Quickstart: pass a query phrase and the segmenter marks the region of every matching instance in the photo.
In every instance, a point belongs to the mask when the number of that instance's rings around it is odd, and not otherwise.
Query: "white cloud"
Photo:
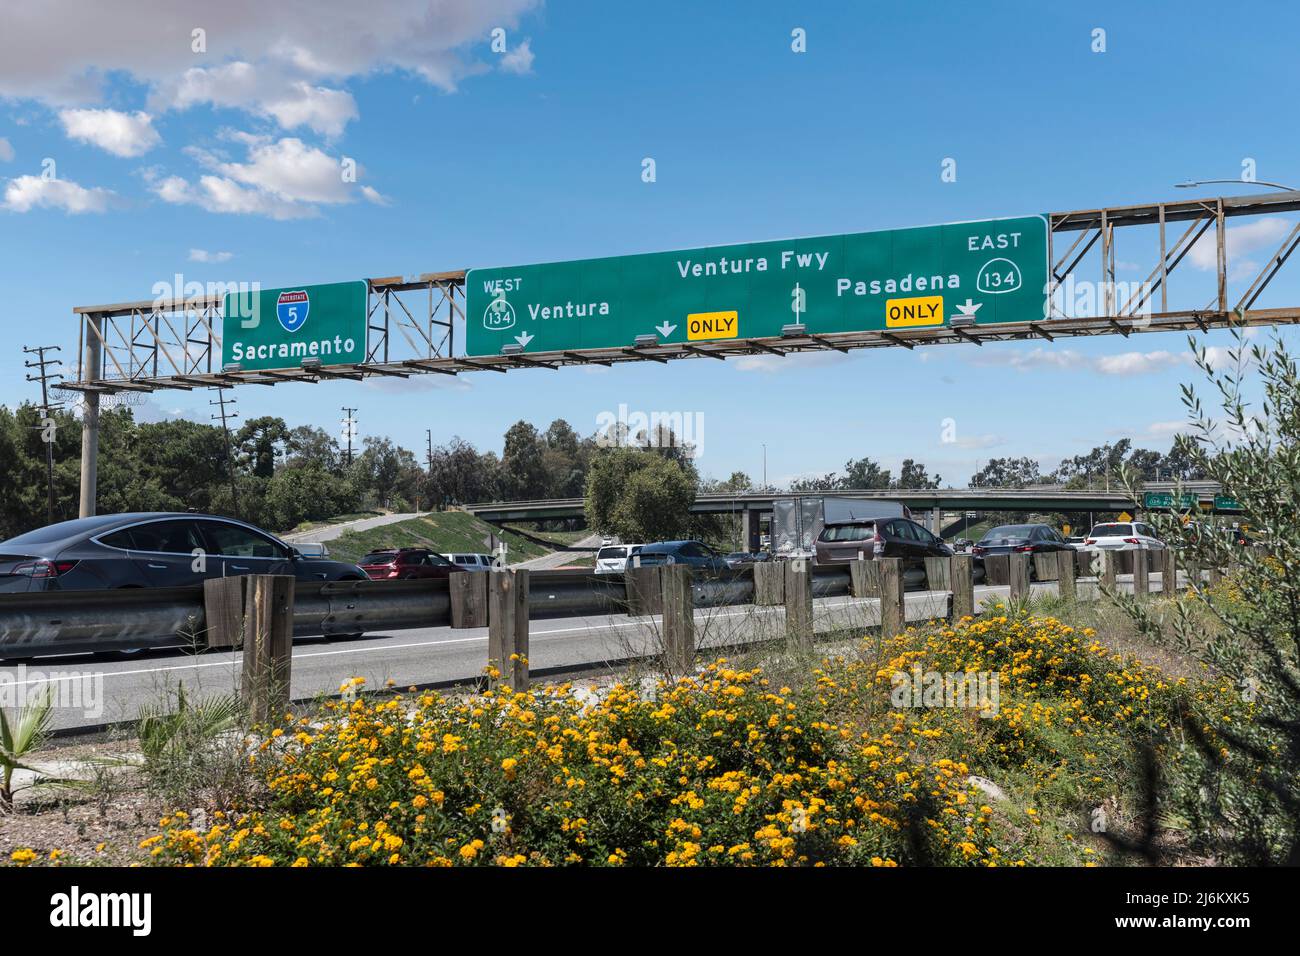
[[[1003,367],[1021,371],[1028,371],[1042,368],[1089,372],[1109,376],[1130,376],[1194,366],[1194,357],[1191,351],[1172,352],[1165,350],[1133,351],[1097,356],[1085,356],[1075,350],[1067,349],[1054,350],[1037,347],[1029,351],[987,350],[968,359],[972,365],[987,367]],[[1235,364],[1232,346],[1208,346],[1205,351],[1207,360],[1213,369],[1223,369]],[[1243,331],[1246,339],[1255,338],[1259,330],[1253,328]],[[1242,356],[1242,362],[1249,361],[1249,353]]]
[[[204,263],[222,263],[228,261],[233,257],[233,253],[225,251],[210,252],[206,250],[192,247],[189,251],[189,261]]]
[[[98,187],[89,189],[69,180],[47,179],[38,176],[24,175],[8,181],[0,207],[14,212],[25,213],[34,208],[60,209],[70,214],[101,213],[106,211],[115,195],[112,191]]]
[[[769,354],[759,355],[747,355],[728,360],[728,364],[740,371],[747,372],[776,372],[793,370],[799,368],[819,367],[838,364],[846,360],[848,356],[842,353],[828,350],[793,353],[783,356],[778,356]]]
[[[1234,272],[1238,274],[1249,270],[1251,263],[1237,261],[1254,250],[1269,247],[1276,248],[1293,225],[1286,220],[1275,217],[1267,217],[1238,226],[1229,226],[1226,230],[1226,255],[1229,263],[1235,267]],[[1196,268],[1205,271],[1217,271],[1217,248],[1212,229],[1208,230],[1193,246],[1189,253],[1189,259]]]
[[[0,137],[0,161],[7,162],[14,160],[15,153],[11,144],[6,138]]]
[[[454,90],[460,78],[488,68],[466,57],[465,47],[485,40],[491,27],[514,27],[522,14],[540,5],[540,0],[398,0],[364,4],[350,0],[224,0],[134,0],[131,17],[101,0],[47,0],[6,11],[5,31],[0,32],[0,97],[29,98],[59,106],[96,104],[106,76],[118,71],[150,89],[151,109],[184,108],[204,103],[237,108],[272,117],[286,130],[304,126],[332,136],[357,114],[354,100],[339,84],[381,70],[402,70],[446,91]],[[192,30],[205,30],[207,53],[193,52]],[[522,43],[514,61],[520,66],[531,65],[531,51]]]
[[[302,79],[294,79],[278,67],[258,67],[242,60],[211,68],[195,67],[187,70],[177,78],[160,84],[150,101],[154,108],[183,110],[199,104],[244,110],[273,119],[285,130],[305,126],[330,138],[341,135],[347,123],[359,116],[354,98],[344,90],[315,85]]]
[[[1189,364],[1192,356],[1188,352],[1173,353],[1162,350],[1148,352],[1138,352],[1134,351],[1099,357],[1092,360],[1092,368],[1099,373],[1107,375],[1137,375]]]
[[[127,113],[109,109],[66,109],[59,112],[59,118],[69,138],[92,144],[114,155],[121,157],[138,157],[161,143],[161,138],[152,125],[152,118],[144,112]]]
[[[1191,432],[1191,427],[1187,421],[1160,421],[1150,423],[1134,437],[1146,439],[1171,439],[1174,435]]]
[[[970,359],[973,365],[1005,367],[1023,371],[1039,368],[1070,368],[1079,366],[1085,361],[1078,351],[1067,349],[1054,350],[1037,347],[1030,351],[1012,350],[997,350],[991,349],[977,354]]]
[[[500,67],[501,71],[522,75],[531,73],[534,60],[534,55],[530,47],[531,39],[525,39],[513,49],[501,56]]]
[[[983,449],[995,447],[1005,444],[1007,440],[1003,435],[989,434],[956,439],[952,444],[964,449]]]
[[[312,217],[318,214],[317,204],[343,204],[355,201],[358,194],[377,204],[386,203],[385,197],[372,188],[345,181],[340,160],[293,137],[273,140],[235,133],[233,138],[247,147],[247,162],[230,162],[210,151],[193,147],[186,151],[210,172],[193,183],[177,175],[154,180],[153,192],[165,201],[178,204],[194,204],[213,212],[266,215],[276,219]]]
[[[177,175],[168,177],[154,184],[154,193],[168,203],[196,205],[208,211],[218,213],[263,215],[279,220],[313,217],[319,213],[315,208],[284,201],[256,190],[246,189],[229,179],[217,176],[203,175],[194,184]]]

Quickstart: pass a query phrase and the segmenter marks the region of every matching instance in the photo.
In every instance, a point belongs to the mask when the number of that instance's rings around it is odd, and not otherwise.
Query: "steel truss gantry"
[[[60,386],[84,394],[82,514],[94,513],[94,465],[99,397],[106,394],[337,379],[495,371],[628,362],[798,353],[811,351],[989,342],[1167,331],[1208,331],[1216,328],[1286,324],[1300,322],[1300,306],[1255,308],[1257,301],[1300,244],[1300,222],[1285,220],[1272,234],[1286,236],[1239,293],[1230,297],[1228,289],[1244,280],[1229,270],[1227,220],[1258,220],[1300,210],[1300,190],[1130,205],[1049,214],[1049,311],[1040,321],[978,325],[956,323],[934,328],[783,336],[490,356],[466,356],[456,352],[456,327],[465,320],[465,274],[464,270],[370,279],[366,359],[362,363],[272,371],[223,370],[221,366],[221,293],[77,308],[79,341],[76,377]],[[1062,295],[1082,283],[1096,290],[1095,307],[1080,315]],[[1135,237],[1131,246],[1148,269],[1117,258],[1117,229]],[[1191,255],[1196,267],[1186,285],[1175,290],[1171,278]],[[1116,283],[1117,263],[1145,281]]]

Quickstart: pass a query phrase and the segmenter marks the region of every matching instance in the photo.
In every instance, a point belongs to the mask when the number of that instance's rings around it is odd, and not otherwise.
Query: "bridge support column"
[[[759,512],[747,507],[742,513],[742,532],[743,550],[751,552],[758,551],[760,539],[759,524]]]
[[[942,528],[942,508],[936,505],[932,510],[931,515],[931,525],[930,529],[933,534],[940,535]]]

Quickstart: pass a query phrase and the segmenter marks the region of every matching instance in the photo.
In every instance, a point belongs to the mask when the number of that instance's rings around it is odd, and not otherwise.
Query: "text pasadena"
[[[941,275],[923,276],[914,276],[910,274],[898,279],[891,278],[883,280],[875,279],[868,281],[841,277],[836,280],[836,297],[849,293],[859,296],[934,291],[949,289],[954,290],[960,288],[960,277],[954,273],[946,277]]]
[[[232,361],[302,358],[312,356],[349,355],[356,349],[355,342],[351,337],[345,339],[336,335],[333,340],[294,341],[290,343],[269,343],[257,345],[248,345],[238,342],[232,343]]]

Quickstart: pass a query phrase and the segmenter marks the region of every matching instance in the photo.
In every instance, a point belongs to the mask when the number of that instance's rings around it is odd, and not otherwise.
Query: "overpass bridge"
[[[1126,489],[1068,490],[1058,486],[1038,486],[1014,489],[986,488],[885,490],[879,489],[847,489],[828,492],[789,492],[775,491],[715,492],[698,494],[690,509],[693,514],[734,515],[742,518],[745,540],[756,542],[762,516],[772,514],[776,500],[828,498],[899,501],[916,513],[930,511],[929,527],[938,534],[943,511],[1047,513],[1051,512],[1086,512],[1109,514],[1126,511],[1136,514],[1144,509],[1144,500],[1148,493],[1195,495],[1200,512],[1218,513],[1219,486],[1213,482],[1185,482],[1178,486],[1171,482],[1147,482],[1139,488],[1137,501]],[[583,497],[527,501],[472,503],[461,508],[490,523],[501,524],[513,521],[534,521],[584,518],[585,512]]]

